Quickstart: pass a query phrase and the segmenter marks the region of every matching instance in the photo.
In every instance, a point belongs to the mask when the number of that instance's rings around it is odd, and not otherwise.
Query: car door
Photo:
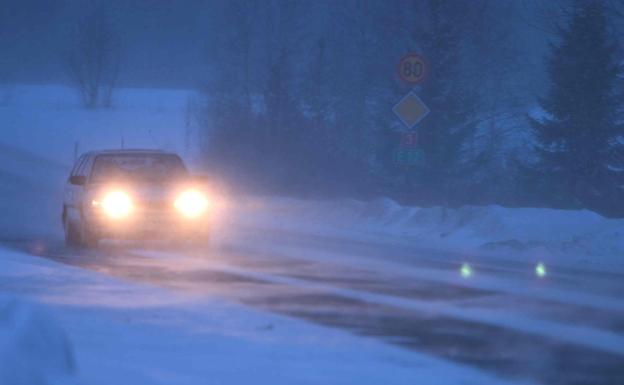
[[[73,177],[81,176],[86,177],[87,175],[87,168],[90,156],[86,154],[81,156],[75,164],[66,183],[64,198],[64,212],[70,222],[77,223],[80,219],[80,211],[84,194],[84,185],[80,185],[72,183]]]

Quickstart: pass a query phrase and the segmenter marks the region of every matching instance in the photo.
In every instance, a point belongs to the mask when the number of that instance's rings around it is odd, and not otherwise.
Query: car
[[[66,244],[70,246],[95,247],[101,239],[165,239],[187,242],[207,242],[210,229],[211,205],[205,179],[191,175],[181,158],[175,153],[157,150],[124,149],[86,152],[77,159],[67,180],[63,199],[62,218]]]

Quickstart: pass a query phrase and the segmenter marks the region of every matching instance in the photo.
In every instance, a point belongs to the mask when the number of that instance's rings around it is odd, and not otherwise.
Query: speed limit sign
[[[411,84],[418,84],[424,80],[428,71],[428,66],[426,60],[421,56],[415,53],[411,53],[404,56],[399,62],[397,69],[400,79],[405,82]]]

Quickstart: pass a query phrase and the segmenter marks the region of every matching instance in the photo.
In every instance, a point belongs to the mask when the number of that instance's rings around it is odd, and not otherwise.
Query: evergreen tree
[[[548,95],[539,102],[546,115],[544,119],[531,119],[531,124],[537,140],[536,149],[539,160],[536,165],[539,183],[551,200],[547,203],[562,206],[583,206],[604,211],[611,204],[620,197],[619,185],[624,171],[624,145],[622,137],[624,127],[619,115],[622,99],[618,91],[618,75],[621,68],[616,58],[618,47],[610,35],[604,4],[598,0],[575,1],[569,25],[559,29],[560,44],[552,46],[548,67],[550,82]]]
[[[424,173],[421,179],[426,183],[419,191],[429,191],[429,197],[434,203],[447,205],[457,201],[458,185],[465,165],[463,151],[467,142],[475,132],[474,114],[477,94],[466,84],[462,48],[469,28],[465,20],[470,8],[469,4],[459,5],[454,2],[444,2],[432,0],[425,4],[426,27],[415,32],[415,40],[421,47],[430,64],[430,72],[427,80],[423,85],[420,94],[432,112],[418,127],[419,143],[425,155]]]

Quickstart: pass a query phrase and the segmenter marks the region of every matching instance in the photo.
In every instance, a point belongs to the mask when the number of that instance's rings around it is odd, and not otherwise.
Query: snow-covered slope
[[[0,239],[21,238],[27,236],[43,236],[58,235],[60,230],[60,217],[63,188],[63,184],[68,174],[69,166],[53,161],[32,153],[0,142]]]
[[[197,141],[194,115],[197,107],[192,91],[184,90],[123,89],[116,91],[112,108],[89,110],[81,107],[76,91],[72,88],[61,86],[18,86],[10,88],[6,102],[0,104],[0,119],[2,130],[0,134],[0,143],[41,155],[48,159],[65,164],[72,164],[75,146],[81,152],[106,148],[119,148],[122,144],[128,148],[136,147],[157,148],[175,151],[191,157],[195,154]]]

